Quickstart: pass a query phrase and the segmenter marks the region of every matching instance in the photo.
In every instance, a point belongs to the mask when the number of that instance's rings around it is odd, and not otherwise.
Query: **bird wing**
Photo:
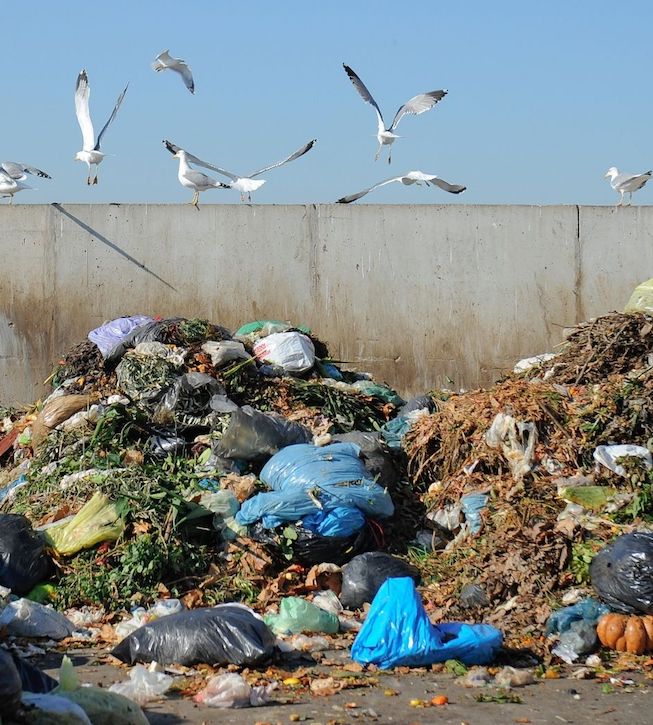
[[[168,67],[165,61],[170,60],[169,52],[168,48],[157,55],[157,56],[152,64],[152,69],[158,72]]]
[[[207,162],[203,161],[197,157],[186,151],[188,161],[190,162],[221,174],[235,181],[240,177],[228,171]],[[162,141],[166,147],[173,155],[182,149],[178,146],[167,140]]]
[[[79,73],[76,85],[75,98],[75,106],[77,119],[82,133],[83,141],[83,150],[90,151],[94,148],[94,132],[89,110],[89,103],[90,89],[87,74],[85,68]]]
[[[394,177],[387,179],[361,191],[351,195],[338,199],[336,203],[341,203],[346,204],[358,200],[370,192],[384,185],[394,182],[399,182],[403,180],[403,175],[398,177]]]
[[[193,94],[195,89],[194,81],[191,70],[184,60],[176,60],[173,66],[172,65],[172,70],[177,71],[181,76],[187,89]]]
[[[192,183],[198,186],[216,186],[216,188],[231,188],[230,185],[218,181],[208,175],[193,169],[185,173],[185,177]]]
[[[651,177],[652,172],[649,171],[642,174],[621,174],[615,177],[612,185],[616,190],[620,190],[621,188],[630,186],[630,189],[626,188],[624,189],[625,191],[636,190],[644,186]]]
[[[20,163],[7,161],[1,163],[0,166],[8,176],[14,179],[19,179],[24,177],[24,174],[32,174],[44,178],[51,179],[51,176],[45,172],[34,167]]]
[[[343,67],[354,86],[364,101],[372,106],[375,109],[377,116],[379,134],[385,130],[385,126],[381,112],[378,105],[369,91],[359,77],[350,67],[343,63]]]
[[[292,154],[288,157],[281,161],[263,168],[251,174],[248,178],[253,178],[269,170],[280,166],[296,159],[308,152],[314,146],[318,139],[313,139]]]
[[[109,126],[113,121],[122,103],[128,88],[129,84],[127,85],[119,96],[112,112],[109,118],[103,127],[98,135],[97,142],[95,146],[94,150],[99,150],[102,138],[105,132]]]
[[[403,116],[407,114],[418,115],[430,109],[447,94],[447,90],[438,90],[416,95],[399,108],[389,129],[394,130]]]
[[[438,177],[434,177],[427,182],[427,183],[431,185],[435,185],[443,190],[454,194],[458,194],[463,192],[466,190],[466,186],[454,184],[450,184],[450,183]]]

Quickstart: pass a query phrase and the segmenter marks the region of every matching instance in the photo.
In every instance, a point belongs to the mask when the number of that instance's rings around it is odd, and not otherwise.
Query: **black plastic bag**
[[[382,552],[368,552],[355,557],[342,568],[342,590],[340,596],[341,602],[345,608],[352,609],[360,608],[365,602],[372,602],[378,590],[386,580],[391,578],[410,577],[419,585],[420,575],[416,569],[401,559]]]
[[[115,657],[129,664],[154,661],[164,664],[179,664],[187,666],[202,663],[213,665],[235,664],[245,666],[256,665],[268,659],[273,654],[275,638],[265,623],[246,607],[234,604],[188,610],[157,619],[142,626],[119,643],[112,652]]]
[[[599,552],[592,561],[590,567],[591,582],[600,598],[613,610],[624,613],[640,613],[653,614],[653,533],[645,532],[636,532],[617,537],[614,541]]]
[[[0,722],[9,717],[14,715],[20,704],[22,688],[21,679],[11,656],[4,650],[0,649]]]
[[[427,395],[420,395],[409,400],[402,406],[401,406],[397,412],[397,417],[406,417],[409,413],[426,408],[431,414],[436,408],[433,398]]]
[[[396,485],[400,477],[398,470],[393,457],[381,443],[380,433],[376,432],[353,431],[348,433],[336,434],[332,436],[333,441],[354,443],[360,448],[365,467],[372,475],[378,484],[385,488]]]
[[[48,577],[51,571],[52,562],[44,550],[44,543],[40,536],[33,529],[28,519],[21,515],[13,514],[0,514],[0,585],[10,588],[12,593],[20,596],[29,592],[34,586]]]
[[[59,684],[57,680],[51,677],[34,665],[20,658],[15,653],[11,653],[13,661],[21,681],[23,691],[34,693],[48,693],[55,689]]]
[[[169,424],[173,422],[180,427],[207,426],[213,414],[211,406],[211,401],[214,396],[224,394],[225,390],[222,384],[210,375],[197,372],[182,374],[163,395],[155,410],[154,417],[158,423]]]
[[[292,561],[308,566],[329,562],[340,566],[348,562],[355,556],[378,546],[376,539],[369,524],[363,526],[360,530],[348,537],[340,537],[322,536],[311,531],[298,524],[291,524],[296,534],[296,539],[291,542],[292,556]],[[282,532],[284,527],[274,530],[266,529],[260,521],[248,527],[248,535],[253,539],[267,546],[279,561],[288,561],[282,548],[283,536]]]
[[[288,445],[312,442],[312,433],[306,426],[289,420],[278,414],[261,412],[249,406],[244,406],[232,413],[229,424],[221,439],[214,444],[213,451],[219,457],[251,461],[267,459]]]

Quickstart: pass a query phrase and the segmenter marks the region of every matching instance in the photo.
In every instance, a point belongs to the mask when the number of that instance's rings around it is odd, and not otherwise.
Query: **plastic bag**
[[[394,507],[388,492],[369,479],[369,474],[359,456],[360,449],[351,443],[335,443],[324,447],[317,447],[309,444],[288,446],[273,456],[263,468],[260,475],[261,480],[274,490],[259,494],[245,502],[236,516],[238,522],[246,525],[261,520],[266,528],[274,528],[286,521],[296,521],[318,510],[328,511],[340,507],[356,507],[368,516],[384,518],[393,514]]]
[[[58,686],[58,682],[34,665],[25,660],[19,658],[16,654],[12,654],[14,664],[20,678],[22,686],[22,690],[33,693],[47,693],[52,691]]]
[[[559,641],[556,646],[552,648],[552,653],[567,663],[572,664],[580,657],[595,651],[599,648],[599,641],[596,629],[596,624],[583,620],[575,620],[560,636]]]
[[[339,629],[339,621],[337,615],[327,611],[300,597],[287,597],[281,600],[278,614],[269,614],[264,617],[266,623],[275,634],[299,634],[303,632],[313,632],[336,633]]]
[[[278,685],[274,682],[266,686],[251,687],[239,673],[227,673],[213,677],[208,680],[205,688],[198,693],[193,699],[197,702],[213,707],[224,708],[240,708],[252,706],[261,706],[269,703],[273,691]]]
[[[619,536],[596,555],[590,565],[591,582],[598,595],[612,610],[624,613],[638,613],[653,614],[653,532],[635,532]]]
[[[49,527],[44,533],[44,537],[50,548],[60,555],[69,556],[90,547],[102,542],[117,540],[124,530],[124,522],[120,517],[115,505],[110,501],[106,495],[98,491],[92,497],[73,518],[65,523]]]
[[[301,373],[311,369],[315,362],[315,348],[310,338],[303,334],[294,331],[288,332],[272,333],[255,343],[253,349],[255,357],[258,359],[280,367],[285,371],[291,373]]]
[[[503,413],[498,413],[495,417],[490,428],[485,435],[485,441],[490,448],[500,448],[509,464],[514,479],[519,483],[531,469],[534,451],[537,440],[537,429],[534,423],[530,422],[517,421],[514,417]]]
[[[213,366],[219,368],[232,361],[250,359],[251,355],[246,350],[242,342],[234,340],[219,341],[221,342],[211,341],[204,343],[200,349],[210,356]]]
[[[558,633],[562,633],[570,629],[574,622],[584,621],[593,626],[596,627],[600,618],[605,614],[609,613],[610,609],[605,605],[592,598],[586,598],[573,605],[561,608],[552,613],[546,623],[546,634],[549,635]]]
[[[324,537],[349,537],[353,535],[365,525],[366,520],[364,515],[359,509],[350,507],[337,507],[327,512],[320,510],[303,518],[302,525],[307,530]]]
[[[96,345],[104,358],[135,329],[147,323],[153,322],[153,318],[143,315],[138,315],[134,316],[117,318],[94,329],[88,333],[88,339]]]
[[[61,423],[65,421],[76,413],[90,406],[96,398],[90,395],[62,395],[51,399],[45,404],[37,417],[32,423],[31,427],[32,431],[32,445],[36,448],[40,446],[47,437],[51,430]]]
[[[360,450],[365,467],[378,484],[385,488],[391,487],[397,483],[400,477],[393,456],[381,445],[381,434],[377,432],[351,431],[353,432],[332,435],[332,442],[354,443]]]
[[[127,664],[156,661],[163,664],[175,663],[188,666],[199,663],[216,664],[222,665],[231,663],[246,666],[255,665],[266,660],[272,655],[274,647],[274,637],[265,623],[247,607],[235,603],[213,607],[188,610],[159,619],[144,625],[124,639],[114,649],[112,654]]]
[[[484,492],[478,493],[470,493],[463,496],[460,500],[461,509],[468,527],[472,534],[476,534],[480,532],[483,523],[482,514],[487,505],[489,494]]]
[[[191,372],[182,375],[176,379],[171,387],[166,391],[158,404],[154,413],[154,418],[157,423],[166,425],[173,422],[180,427],[207,426],[212,415],[211,400],[215,395],[223,395],[225,391],[223,385],[210,375],[197,372]]]
[[[368,552],[355,557],[342,568],[342,589],[340,595],[340,600],[343,606],[348,609],[358,609],[366,602],[372,602],[383,583],[390,578],[404,578],[409,577],[418,584],[421,578],[419,572],[403,560],[382,552]]]
[[[44,543],[38,533],[33,530],[30,523],[26,517],[16,514],[0,514],[0,585],[11,589],[14,594],[21,595],[28,593],[35,585],[49,576],[52,568],[52,561],[45,553]]]
[[[653,314],[653,279],[649,279],[636,287],[630,297],[623,312],[645,312],[649,314]]]
[[[21,696],[22,686],[21,679],[13,660],[9,654],[0,648],[0,723],[14,714],[19,706]]]
[[[178,376],[177,366],[167,358],[144,355],[140,355],[133,350],[124,355],[116,368],[117,382],[117,389],[129,397],[132,401],[139,402],[142,407],[148,408],[154,406],[166,390],[174,383]]]
[[[379,590],[352,647],[351,653],[352,659],[361,664],[374,664],[383,669],[396,666],[423,666],[456,658],[467,665],[486,664],[493,660],[502,644],[502,636],[499,630],[487,624],[445,623],[434,625],[430,622],[412,579],[406,577],[387,580]]]
[[[271,334],[284,332],[292,328],[292,324],[277,320],[257,320],[243,325],[234,333],[234,337],[241,338],[250,338],[254,340]]]
[[[387,386],[376,383],[370,380],[360,380],[352,383],[352,388],[364,395],[371,397],[375,397],[398,407],[404,405],[406,401],[399,396],[395,391]]]
[[[170,687],[173,682],[173,677],[162,672],[151,671],[142,665],[138,664],[129,672],[129,680],[113,684],[108,688],[109,692],[117,693],[132,700],[140,705],[143,705],[153,700],[160,699]]]
[[[58,694],[42,694],[26,692],[22,695],[21,701],[26,711],[26,718],[22,722],[32,725],[95,725],[80,705]]]
[[[598,446],[593,453],[594,460],[623,477],[628,477],[628,473],[621,465],[617,463],[618,458],[631,457],[639,458],[645,467],[649,469],[653,467],[653,459],[650,451],[646,447],[629,444],[618,445]]]
[[[9,634],[18,637],[41,638],[48,638],[56,640],[60,640],[71,635],[75,629],[74,625],[61,613],[51,608],[26,599],[22,598],[17,600],[9,602],[0,614],[0,627],[5,626]]]
[[[306,426],[289,420],[278,414],[261,412],[249,406],[245,406],[231,413],[229,425],[221,438],[213,445],[213,451],[217,456],[250,461],[268,458],[283,448],[292,444],[307,443],[312,439],[312,433]]]

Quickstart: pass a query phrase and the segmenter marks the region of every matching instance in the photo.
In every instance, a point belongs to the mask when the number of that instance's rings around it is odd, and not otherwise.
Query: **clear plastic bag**
[[[129,680],[113,684],[108,688],[109,692],[117,693],[126,697],[141,705],[161,698],[173,683],[173,677],[162,672],[151,671],[142,665],[138,664],[129,672]]]
[[[339,628],[339,621],[337,616],[300,597],[286,597],[281,601],[278,614],[268,614],[264,618],[271,630],[276,634],[299,634],[303,632],[313,632],[336,633]]]
[[[254,344],[254,355],[258,359],[280,367],[285,371],[291,373],[300,373],[310,370],[315,362],[315,348],[310,338],[300,332],[290,331],[270,334]]]
[[[219,675],[208,680],[206,687],[195,696],[194,701],[213,707],[224,708],[239,708],[265,705],[270,701],[272,693],[277,686],[274,682],[266,686],[251,687],[239,673],[228,673]]]
[[[60,640],[71,635],[75,629],[74,625],[61,613],[51,608],[26,599],[22,598],[8,603],[0,615],[0,627],[5,626],[10,635],[21,637],[36,638],[48,638],[56,640]]]

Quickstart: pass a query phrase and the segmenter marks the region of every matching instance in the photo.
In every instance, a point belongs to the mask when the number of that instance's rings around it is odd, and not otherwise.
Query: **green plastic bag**
[[[118,513],[115,504],[111,502],[105,494],[96,492],[93,496],[71,520],[62,524],[47,529],[44,534],[48,546],[59,555],[67,556],[71,555],[105,541],[116,541],[124,530],[124,523]]]
[[[269,614],[264,617],[265,622],[275,634],[298,634],[304,632],[313,632],[336,633],[339,629],[339,621],[337,616],[318,607],[305,599],[298,597],[287,597],[280,602],[279,614]]]
[[[394,390],[384,385],[379,384],[369,380],[361,380],[353,383],[353,387],[361,393],[368,396],[378,398],[386,402],[398,406],[402,406],[405,402]]]
[[[645,312],[653,315],[653,278],[638,285],[633,292],[625,308],[624,312]]]

